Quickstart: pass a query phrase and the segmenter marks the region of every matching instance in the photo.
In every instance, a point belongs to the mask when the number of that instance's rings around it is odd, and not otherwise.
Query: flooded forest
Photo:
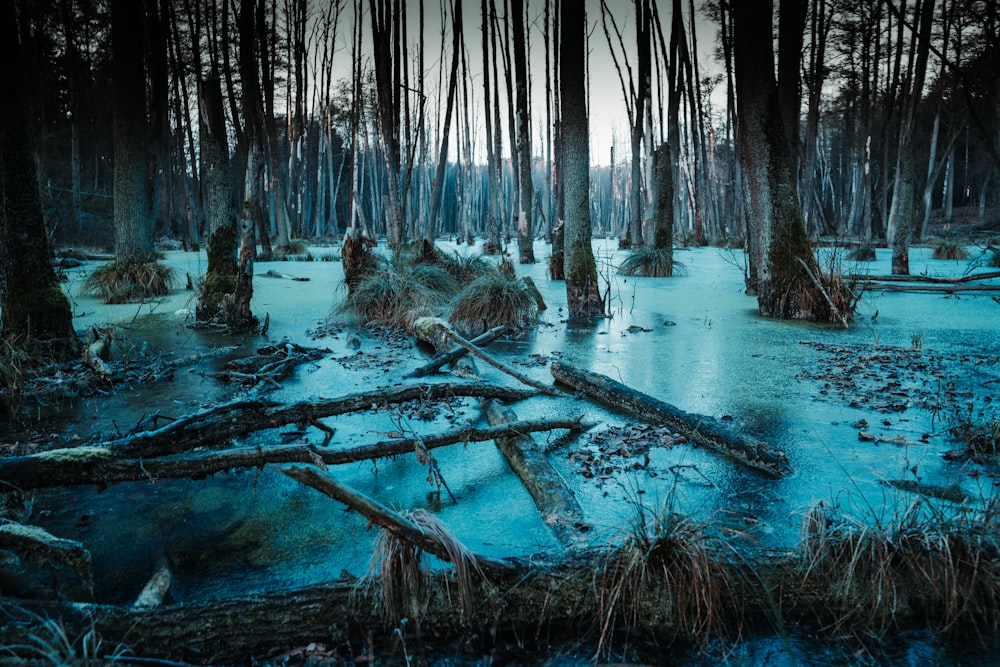
[[[3,0],[0,4],[0,599],[0,665],[472,665],[505,664],[959,665],[995,663],[1000,643],[1000,2],[988,0]]]

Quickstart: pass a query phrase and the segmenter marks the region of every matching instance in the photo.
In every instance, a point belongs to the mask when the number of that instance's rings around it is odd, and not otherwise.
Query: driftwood
[[[161,558],[157,561],[154,571],[135,601],[132,606],[135,609],[146,609],[161,606],[173,582],[173,573],[165,558]]]
[[[440,538],[399,514],[374,500],[339,483],[329,475],[314,468],[296,467],[280,468],[283,474],[332,498],[341,502],[361,514],[369,520],[419,548],[445,561],[450,561],[449,549],[441,543]],[[485,556],[473,554],[476,564],[483,570],[507,570],[511,568],[511,564]]]
[[[224,450],[208,450],[165,456],[141,458],[121,457],[108,447],[93,446],[73,448],[26,456],[0,459],[0,478],[24,490],[60,486],[94,484],[99,486],[130,481],[151,481],[170,478],[200,479],[217,473],[233,469],[261,468],[268,464],[299,463],[321,466],[334,465],[412,454],[418,441],[414,438],[396,438],[349,449],[318,448],[309,444],[279,445],[264,448],[254,447],[236,447]],[[502,437],[553,429],[584,430],[591,425],[571,418],[550,420],[520,421],[489,428],[465,428],[446,433],[422,437],[419,441],[428,450],[453,444],[486,441]]]
[[[861,289],[876,290],[937,293],[980,292],[1000,292],[1000,285],[985,284],[975,285],[966,284],[971,282],[993,280],[1000,278],[1000,272],[993,272],[984,272],[952,277],[937,277],[922,275],[890,275],[874,276],[859,274],[851,276],[851,280],[857,281]]]
[[[550,386],[534,381],[488,354],[454,331],[448,323],[439,318],[421,317],[414,322],[414,331],[418,338],[432,345],[437,349],[442,349],[446,342],[452,342],[468,350],[471,355],[500,370],[526,385],[552,396],[564,395]]]
[[[733,458],[752,468],[780,477],[791,470],[785,453],[762,442],[757,441],[711,417],[686,412],[672,405],[632,389],[603,375],[576,368],[562,362],[554,362],[551,366],[551,373],[556,380],[573,388],[600,402],[622,409],[654,423],[663,424],[684,435],[692,442],[698,445]]]
[[[269,277],[276,278],[302,282],[311,280],[307,277],[298,277],[294,276],[271,269],[262,275]]]
[[[403,378],[411,378],[422,377],[436,372],[445,365],[450,364],[469,354],[469,350],[461,346],[456,346],[447,352],[436,356],[428,363],[404,375]],[[473,345],[479,346],[488,345],[506,330],[506,326],[497,326],[469,341]]]
[[[583,521],[583,511],[575,495],[532,437],[523,432],[496,438],[495,442],[510,467],[520,479],[534,501],[545,522],[563,543],[570,543],[589,528]],[[514,423],[517,418],[513,411],[495,400],[488,399],[481,402],[481,408],[492,426]]]
[[[79,542],[54,536],[40,527],[10,522],[0,524],[0,550],[7,550],[22,556],[26,556],[43,563],[52,563],[69,566],[77,573],[87,590],[93,591],[93,581],[91,571],[91,553]]]

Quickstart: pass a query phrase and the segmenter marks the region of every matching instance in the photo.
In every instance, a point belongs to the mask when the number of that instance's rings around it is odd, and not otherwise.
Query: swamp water
[[[565,286],[546,277],[547,245],[536,244],[537,265],[516,267],[519,275],[533,277],[548,306],[535,333],[494,343],[489,351],[537,381],[552,383],[547,364],[556,360],[601,373],[689,412],[720,417],[788,454],[795,472],[775,480],[688,444],[650,448],[648,462],[639,467],[605,456],[591,436],[636,422],[584,399],[540,397],[512,405],[519,418],[580,416],[598,426],[574,439],[536,434],[583,506],[595,545],[618,541],[639,513],[668,509],[736,531],[764,548],[787,549],[798,544],[802,515],[820,500],[863,522],[887,520],[916,497],[884,482],[901,479],[961,491],[973,507],[995,496],[993,477],[967,463],[947,461],[942,454],[960,447],[947,436],[950,412],[977,410],[1000,376],[1000,304],[988,296],[866,292],[850,328],[764,320],[756,314],[756,301],[743,293],[742,252],[708,248],[678,251],[679,275],[670,279],[622,278],[611,270],[624,257],[613,240],[593,243],[603,287],[608,286],[613,317],[581,326],[565,322]],[[363,517],[267,468],[219,474],[202,481],[172,480],[114,485],[101,492],[88,487],[35,493],[32,521],[61,537],[79,540],[94,554],[95,600],[126,604],[135,597],[159,556],[167,555],[176,570],[171,600],[192,601],[254,591],[279,590],[365,573],[374,537]],[[347,346],[348,328],[319,326],[343,294],[340,261],[257,263],[253,311],[271,316],[268,335],[239,340],[187,329],[194,293],[179,291],[154,304],[109,306],[76,294],[85,269],[71,272],[69,285],[79,329],[107,322],[124,322],[119,344],[137,356],[155,351],[189,354],[220,345],[240,345],[231,355],[177,371],[170,382],[120,388],[115,394],[78,401],[72,418],[57,429],[82,436],[126,430],[148,412],[179,416],[228,399],[235,390],[199,373],[279,339],[330,349],[323,359],[301,366],[268,397],[282,402],[343,395],[402,384],[401,376],[425,360],[417,348],[363,329],[360,352]],[[498,557],[554,552],[561,548],[491,441],[436,449],[433,454],[456,502],[427,482],[427,470],[410,456],[336,467],[337,480],[396,509],[430,509],[473,551]],[[352,447],[401,431],[428,434],[483,420],[473,400],[458,400],[430,421],[415,412],[382,411],[327,420],[337,431],[330,447]],[[864,388],[866,402],[837,395],[843,349],[866,358],[866,372],[879,375],[882,354],[939,355],[955,363],[938,369],[929,389],[926,379],[905,377]],[[712,658],[739,664],[838,664],[845,655],[792,632],[791,637],[750,639]],[[964,658],[931,639],[913,635],[892,655],[898,664],[961,663]],[[912,274],[962,275],[970,262],[932,260],[928,249],[911,251]],[[181,283],[204,272],[203,255],[177,252],[166,255]],[[844,269],[878,275],[889,274],[889,251],[879,250],[875,263],[844,263]],[[590,457],[606,464],[604,474],[583,476],[580,462]],[[249,445],[280,443],[277,429],[247,438]],[[512,386],[514,380],[480,363],[485,380]],[[946,397],[948,382],[976,389],[960,399]],[[309,279],[309,283],[261,276],[269,268]],[[707,664],[705,654],[674,656],[683,664]],[[339,255],[339,249],[315,248],[314,255]],[[313,428],[307,438],[318,445],[323,434]],[[881,440],[862,442],[859,430]]]

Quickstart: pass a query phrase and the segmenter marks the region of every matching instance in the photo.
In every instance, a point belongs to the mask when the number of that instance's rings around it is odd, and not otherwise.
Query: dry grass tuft
[[[707,641],[715,634],[739,632],[740,594],[733,585],[740,579],[734,562],[738,560],[735,550],[727,540],[711,535],[706,525],[678,515],[663,508],[649,516],[644,508],[635,504],[637,517],[623,546],[608,553],[605,563],[597,572],[595,585],[600,607],[598,654],[608,651],[614,634],[621,624],[628,633],[635,628],[640,618],[658,628],[671,627],[675,636]]]
[[[657,277],[669,277],[673,275],[675,266],[671,249],[662,249],[649,246],[644,246],[629,255],[618,268],[618,274],[628,276]]]
[[[897,625],[898,618],[915,614],[939,632],[997,629],[1000,624],[1000,523],[995,502],[980,511],[948,511],[926,499],[919,499],[901,510],[884,525],[866,525],[843,518],[821,504],[807,514],[804,523],[802,546],[804,588],[822,597],[829,606],[836,630],[883,633]]]
[[[388,530],[382,530],[378,535],[366,578],[367,582],[375,584],[373,590],[378,607],[387,621],[397,622],[402,618],[421,618],[428,601],[428,572],[422,565],[422,550]],[[455,592],[463,620],[483,603],[475,595],[475,577],[483,577],[474,556],[448,529],[438,518],[424,510],[415,510],[404,516],[425,531],[435,536],[442,545],[453,567]]]
[[[458,296],[448,321],[464,336],[474,336],[480,334],[493,327],[504,325],[512,332],[526,329],[534,320],[537,310],[537,304],[525,282],[504,274],[497,270],[492,270],[469,283]]]
[[[170,290],[173,277],[172,269],[155,261],[107,262],[96,269],[85,279],[81,288],[81,293],[98,295],[105,303],[117,304],[143,300],[167,294]]]
[[[414,320],[422,316],[436,315],[458,290],[458,282],[446,270],[431,264],[415,264],[408,258],[402,255],[387,259],[369,253],[370,258],[354,288],[338,307],[339,312],[357,315],[369,324],[406,328],[410,328]]]
[[[963,260],[968,259],[968,253],[963,242],[955,239],[939,239],[935,244],[932,253],[932,257],[936,259],[959,260]]]
[[[865,262],[876,261],[877,257],[875,249],[868,246],[860,246],[850,250],[846,256],[846,261]]]

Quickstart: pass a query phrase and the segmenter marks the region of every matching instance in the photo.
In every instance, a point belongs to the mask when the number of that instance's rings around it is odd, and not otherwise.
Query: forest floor
[[[538,442],[586,509],[589,546],[612,544],[635,513],[668,509],[739,535],[757,548],[787,550],[797,546],[802,516],[820,499],[848,512],[886,516],[922,498],[964,511],[986,505],[995,496],[1000,344],[996,336],[997,302],[988,295],[871,294],[864,299],[851,330],[759,320],[741,289],[738,260],[714,248],[680,253],[685,271],[678,279],[616,279],[607,274],[616,252],[601,241],[594,245],[607,282],[613,318],[580,330],[562,319],[565,297],[544,275],[543,263],[527,268],[550,305],[534,334],[497,341],[490,351],[536,380],[550,382],[548,367],[557,360],[599,372],[647,393],[775,443],[788,452],[796,472],[775,481],[693,447],[684,434],[572,396],[562,399],[536,398],[513,405],[522,418],[578,415],[598,426],[576,437],[540,437]],[[427,359],[408,334],[394,329],[358,327],[326,318],[338,299],[338,262],[279,262],[259,266],[254,312],[271,314],[267,337],[234,338],[189,328],[192,294],[179,291],[154,304],[103,306],[73,291],[81,276],[70,277],[79,330],[94,337],[114,322],[111,376],[97,380],[82,362],[38,382],[50,392],[44,404],[30,404],[45,419],[2,435],[3,457],[108,440],[126,434],[152,414],[179,417],[249,396],[264,395],[280,404],[402,386],[401,376]],[[335,537],[328,510],[281,476],[264,471],[251,475],[227,474],[181,486],[165,480],[147,490],[139,483],[114,485],[99,495],[89,488],[35,492],[23,512],[58,536],[78,540],[94,551],[95,584],[100,601],[126,605],[145,580],[155,551],[167,549],[178,564],[169,600],[180,603],[297,586],[365,573],[371,540],[364,521],[342,518]],[[428,468],[403,458],[343,469],[343,481],[392,507],[432,509],[472,550],[502,559],[563,550],[497,454],[468,444],[459,452],[435,450],[436,460],[457,501],[453,506],[429,482]],[[474,401],[454,398],[410,401],[357,419],[337,418],[334,449],[415,432],[427,435],[480,420]],[[677,649],[678,664],[707,664],[710,656],[749,661],[775,650],[794,656],[834,650],[805,637],[769,637],[716,646],[721,653]],[[220,374],[229,363],[290,345],[318,352],[271,385]],[[258,655],[258,664],[342,664],[343,648],[319,641]],[[277,442],[320,447],[321,431],[291,424],[244,439],[252,448]],[[961,657],[937,638],[917,638],[899,649],[957,663]],[[938,263],[917,255],[915,273],[955,275],[965,270],[957,263]],[[204,268],[196,253],[176,253],[170,259],[181,276]],[[455,664],[470,658],[459,647],[446,648],[435,659]],[[580,661],[554,648],[544,659],[567,665]],[[311,280],[304,282],[262,276],[268,268]],[[504,376],[485,368],[488,383],[511,384]],[[313,249],[315,260],[336,249]]]

